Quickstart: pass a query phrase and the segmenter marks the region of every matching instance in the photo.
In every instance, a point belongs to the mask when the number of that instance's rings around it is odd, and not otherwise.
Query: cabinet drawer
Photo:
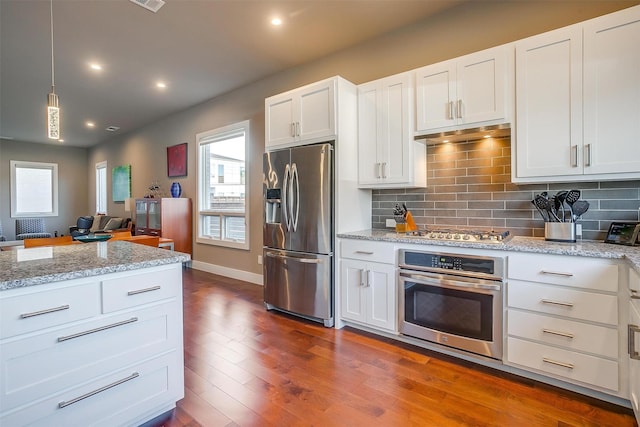
[[[584,351],[600,356],[616,359],[618,358],[618,329],[583,323],[544,315],[513,310],[508,311],[508,335],[524,338],[563,347],[572,350]]]
[[[181,386],[183,364],[178,350],[162,356],[115,371],[84,384],[53,395],[30,406],[24,407],[17,411],[5,414],[0,419],[0,426],[11,426],[28,425],[33,427],[66,426],[101,426],[136,425],[148,420],[140,418],[140,414],[148,414],[163,409],[183,397],[183,390]]]
[[[102,280],[103,312],[107,313],[169,298],[176,296],[181,290],[179,285],[181,282],[181,271],[180,266],[163,270],[130,275],[124,277],[105,280]]]
[[[100,299],[99,282],[94,282],[75,286],[43,291],[38,291],[37,286],[25,293],[0,299],[0,339],[59,325],[91,317],[100,314]]]
[[[518,308],[577,319],[603,323],[618,326],[618,305],[617,296],[575,290],[551,285],[547,285],[516,281],[509,281],[508,286],[508,307]]]
[[[614,292],[618,292],[618,266],[595,258],[575,257],[533,254],[510,254],[509,259],[509,278],[514,279],[544,283]]]
[[[366,241],[362,240],[347,239],[341,242],[341,258],[347,258],[384,263],[389,264],[395,264],[395,250],[394,245],[390,243]]]
[[[533,370],[558,377],[580,382],[615,391],[619,391],[619,382],[618,363],[610,360],[535,343],[530,342],[510,337],[508,341],[508,361],[513,364],[524,366]]]
[[[133,313],[126,313],[115,316],[107,316],[67,328],[59,329],[2,343],[0,358],[0,364],[3,368],[3,386],[0,392],[0,413],[28,402],[37,400],[109,372],[180,346],[182,334],[178,302],[166,303]]]

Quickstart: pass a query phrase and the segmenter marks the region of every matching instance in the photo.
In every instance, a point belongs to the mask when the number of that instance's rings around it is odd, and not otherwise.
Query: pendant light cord
[[[52,93],[55,93],[54,89],[55,85],[54,59],[54,43],[53,20],[53,0],[50,0],[50,16],[51,38],[51,79]]]

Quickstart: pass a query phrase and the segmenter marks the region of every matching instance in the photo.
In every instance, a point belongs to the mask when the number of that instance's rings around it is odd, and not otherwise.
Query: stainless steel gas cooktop
[[[414,237],[428,240],[441,241],[454,241],[469,242],[492,243],[504,243],[511,237],[509,231],[497,231],[458,229],[434,228],[430,229],[421,230],[405,233],[409,237]]]

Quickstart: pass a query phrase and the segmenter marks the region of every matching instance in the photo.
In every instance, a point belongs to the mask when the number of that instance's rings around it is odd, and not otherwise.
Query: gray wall
[[[547,190],[550,196],[561,190],[580,189],[582,198],[590,203],[589,211],[581,218],[584,239],[603,240],[611,221],[640,221],[640,181],[608,182],[585,182],[517,185],[510,182],[511,151],[509,137],[465,143],[427,146],[427,188],[406,190],[377,190],[373,192],[372,215],[372,227],[384,229],[386,219],[393,218],[392,212],[396,203],[405,203],[421,229],[439,227],[466,228],[501,231],[508,230],[515,235],[544,237],[544,223],[531,201],[535,195]]]
[[[68,234],[70,225],[74,225],[78,216],[94,213],[95,205],[88,210],[87,200],[89,192],[87,181],[79,178],[87,175],[87,149],[83,148],[48,145],[9,140],[0,140],[0,217],[7,240],[13,240],[15,236],[15,219],[10,217],[10,160],[58,163],[59,197],[59,216],[45,218],[46,229],[53,234],[55,230],[60,234]],[[95,192],[94,187],[91,192]]]

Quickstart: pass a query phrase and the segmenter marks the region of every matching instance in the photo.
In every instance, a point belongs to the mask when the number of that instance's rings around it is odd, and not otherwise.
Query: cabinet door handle
[[[296,130],[295,126],[295,122],[292,122],[291,124],[291,128],[290,135],[293,137],[297,136],[295,134]]]
[[[547,299],[543,299],[542,298],[541,303],[545,304],[558,305],[560,306],[572,308],[574,305],[573,303],[557,301]]]
[[[573,277],[573,273],[564,272],[560,272],[547,270],[541,270],[540,273],[543,274],[559,276],[568,277]]]
[[[62,306],[51,308],[33,312],[20,314],[20,318],[23,319],[32,317],[51,313],[65,310],[70,308],[70,306],[68,305],[62,305]]]
[[[134,318],[104,326],[89,330],[74,334],[60,337],[56,341],[61,342],[73,339],[94,333],[99,332],[116,327],[121,326],[138,321],[138,318],[134,317]]]
[[[370,270],[366,270],[365,273],[365,287],[369,287],[370,286],[369,279]]]
[[[135,372],[129,376],[104,386],[92,391],[70,400],[61,402],[58,405],[59,408],[63,408],[95,395],[102,392],[136,378],[139,376],[139,373]]]
[[[375,253],[372,251],[367,251],[357,250],[359,251],[355,251],[354,253],[359,254],[369,255],[373,255]]]
[[[635,333],[640,332],[640,328],[636,325],[628,324],[628,352],[631,359],[640,360],[640,354],[635,349]]]
[[[365,286],[364,277],[365,270],[364,269],[360,269],[359,272],[360,277],[359,282],[360,286],[363,287]]]
[[[127,292],[127,295],[130,296],[139,294],[153,291],[162,289],[160,288],[162,287],[158,285],[156,286],[150,287],[148,288],[130,291]]]
[[[458,118],[462,118],[462,110],[463,106],[462,101],[460,98],[457,102],[457,109],[456,107],[457,116]]]
[[[381,163],[375,163],[376,177],[379,178],[381,177],[380,168],[381,170]]]
[[[300,123],[298,122],[296,122],[296,136],[300,136]]]
[[[565,337],[571,339],[575,338],[573,334],[559,331],[552,330],[544,328],[542,331],[544,333],[553,335]]]
[[[570,159],[571,157],[571,167],[578,167],[578,147],[577,145],[573,145],[571,148]]]
[[[454,106],[453,101],[449,101],[448,104],[448,118],[449,120],[453,120],[455,119],[454,110]]]
[[[543,357],[543,362],[563,367],[570,369],[574,369],[574,365],[570,363],[563,362],[554,360],[549,358]]]
[[[382,177],[383,179],[386,178],[386,162],[382,162],[384,163],[381,163],[382,167]]]
[[[585,147],[585,165],[586,167],[590,167],[591,165],[591,154],[592,150],[591,149],[591,144],[586,144]]]

